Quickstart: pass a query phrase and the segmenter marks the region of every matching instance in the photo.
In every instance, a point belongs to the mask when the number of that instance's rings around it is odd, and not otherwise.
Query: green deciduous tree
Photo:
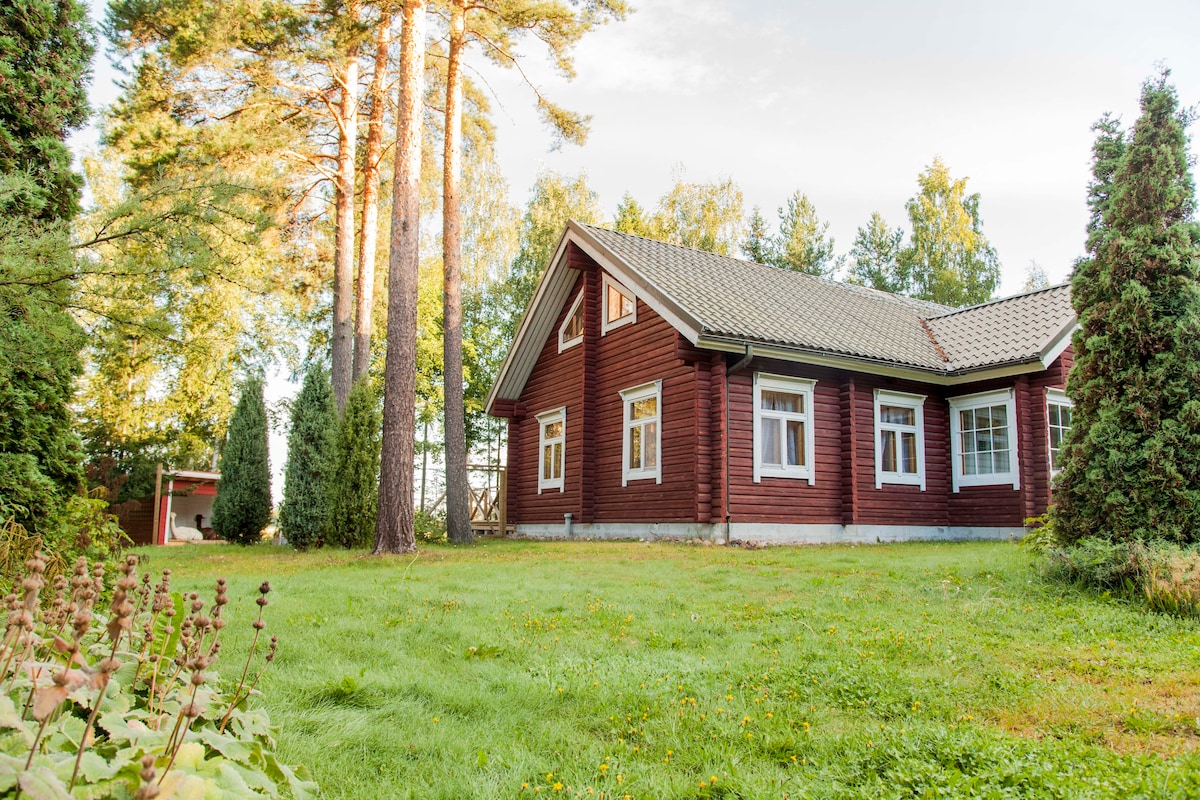
[[[260,541],[262,532],[270,520],[272,505],[268,448],[268,430],[263,393],[263,381],[259,378],[250,378],[242,384],[239,400],[230,420],[229,433],[219,461],[220,481],[212,512],[212,526],[222,538],[238,544],[249,545]]]
[[[292,406],[284,489],[278,520],[279,529],[289,543],[301,550],[320,545],[329,532],[329,500],[331,489],[338,418],[331,384],[324,368],[314,366],[307,370],[302,387]]]
[[[329,542],[345,547],[363,548],[371,545],[375,536],[379,481],[381,420],[376,396],[368,380],[360,380],[355,383],[338,421],[329,498]]]
[[[991,298],[999,282],[999,262],[993,249],[982,232],[979,194],[967,194],[966,178],[954,179],[939,156],[918,178],[918,193],[906,203],[911,229],[910,243],[898,255],[901,270],[911,282],[910,294],[915,297],[953,306],[964,306],[983,302]]]
[[[650,221],[651,236],[662,241],[725,255],[736,254],[743,232],[743,196],[739,187],[729,178],[719,182],[707,183],[688,182],[680,176],[671,190],[662,197]]]
[[[834,254],[834,238],[828,235],[829,223],[820,219],[813,204],[806,194],[796,191],[779,210],[780,230],[773,249],[772,262],[777,267],[832,279],[840,268],[842,260]]]
[[[599,224],[602,218],[597,195],[588,185],[584,174],[570,178],[551,171],[539,173],[532,190],[532,195],[522,219],[518,254],[514,260],[505,289],[505,337],[510,341],[556,246],[569,219],[588,224]]]
[[[851,262],[849,278],[850,282],[893,293],[907,293],[910,287],[908,277],[901,269],[899,257],[902,247],[903,231],[899,228],[891,229],[880,214],[875,211],[866,226],[859,228],[850,255]]]
[[[1023,291],[1029,292],[1044,289],[1050,286],[1049,279],[1044,268],[1035,260],[1031,260],[1027,272],[1026,279],[1023,285]]]
[[[1087,257],[1077,262],[1072,280],[1073,302],[1081,327],[1074,337],[1075,362],[1067,389],[1075,404],[1063,469],[1055,485],[1053,518],[1056,530],[1067,542],[1093,536],[1121,542],[1162,539],[1181,544],[1200,543],[1200,229],[1194,221],[1196,203],[1185,130],[1188,119],[1164,73],[1142,85],[1141,115],[1127,139],[1110,117],[1100,121],[1093,153],[1093,180],[1088,197],[1091,208]]]

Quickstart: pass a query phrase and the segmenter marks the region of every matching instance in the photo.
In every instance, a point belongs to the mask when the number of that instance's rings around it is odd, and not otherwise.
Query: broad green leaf
[[[194,732],[195,740],[202,743],[211,749],[232,760],[244,764],[250,764],[251,750],[245,743],[232,736],[220,734],[213,730],[205,728]]]
[[[159,786],[160,790],[157,800],[206,800],[206,781],[198,776],[181,772],[173,768],[166,775]]]
[[[71,795],[67,792],[66,787],[58,778],[51,769],[43,765],[35,765],[31,769],[21,771],[18,775],[18,782],[21,790],[33,800],[72,800]]]

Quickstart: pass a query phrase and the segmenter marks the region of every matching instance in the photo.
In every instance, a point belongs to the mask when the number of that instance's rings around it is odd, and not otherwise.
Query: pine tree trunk
[[[403,7],[400,64],[400,82],[389,269],[387,346],[385,369],[384,413],[379,505],[374,553],[378,554],[415,552],[414,525],[414,485],[415,395],[417,320],[416,312],[419,264],[419,216],[426,10],[425,0],[407,0]]]
[[[354,206],[357,130],[357,100],[358,66],[357,52],[350,52],[342,64],[338,77],[341,85],[337,124],[339,134],[335,191],[335,231],[332,351],[332,384],[339,411],[344,408],[352,382],[354,247]],[[351,3],[349,13],[356,13],[356,4]]]
[[[384,12],[381,16],[377,31],[374,71],[368,92],[370,106],[363,175],[362,228],[359,243],[358,266],[356,285],[353,360],[353,381],[366,375],[370,366],[372,319],[378,227],[378,198],[380,178],[379,168],[383,141],[383,121],[385,106],[384,89],[387,70],[392,14]]]
[[[447,531],[450,542],[467,543],[473,541],[469,504],[464,398],[462,387],[463,363],[461,215],[459,191],[459,179],[461,160],[461,58],[464,42],[465,0],[452,0],[451,7],[445,112],[443,195],[443,262],[444,268],[443,323],[444,371],[444,422],[446,473]]]

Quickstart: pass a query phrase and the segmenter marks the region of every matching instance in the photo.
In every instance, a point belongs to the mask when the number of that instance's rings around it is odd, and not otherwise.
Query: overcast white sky
[[[485,73],[497,101],[498,154],[516,200],[523,205],[538,168],[587,173],[610,218],[625,190],[649,207],[670,188],[673,167],[684,164],[689,180],[708,181],[731,176],[744,191],[747,211],[757,204],[770,220],[793,190],[806,191],[830,226],[840,252],[849,251],[857,228],[877,210],[894,226],[908,223],[903,204],[915,191],[917,174],[939,154],[956,177],[967,176],[969,190],[981,193],[984,228],[1003,264],[1002,294],[1020,291],[1031,258],[1044,267],[1053,282],[1063,279],[1082,250],[1093,121],[1108,110],[1134,121],[1141,82],[1165,61],[1186,106],[1200,101],[1200,3],[1167,0],[1047,2],[795,2],[784,0],[632,0],[637,13],[586,37],[576,51],[578,77],[568,84],[531,53],[526,69],[549,97],[594,117],[589,144],[548,153],[549,137],[536,121],[531,99],[512,74]]]
[[[777,209],[795,189],[807,193],[830,226],[840,252],[849,251],[857,228],[877,210],[894,226],[908,223],[903,204],[914,192],[918,173],[939,154],[956,177],[969,177],[968,189],[981,194],[984,229],[1003,262],[1002,293],[1019,292],[1031,259],[1040,263],[1053,281],[1063,280],[1083,246],[1092,122],[1108,110],[1134,121],[1140,84],[1162,60],[1170,69],[1184,105],[1200,103],[1200,3],[1190,0],[1000,2],[724,0],[632,0],[636,13],[587,36],[576,49],[577,78],[569,83],[552,70],[533,41],[524,43],[526,72],[547,96],[594,119],[588,145],[550,152],[551,138],[536,117],[531,93],[513,72],[483,66],[476,76],[492,90],[500,160],[516,205],[523,206],[539,169],[586,174],[610,218],[626,190],[649,208],[669,189],[679,164],[694,182],[732,178],[744,191],[747,212],[756,204],[773,223]],[[103,106],[116,97],[112,71],[101,56],[96,65],[92,105]],[[97,17],[104,0],[90,0]]]

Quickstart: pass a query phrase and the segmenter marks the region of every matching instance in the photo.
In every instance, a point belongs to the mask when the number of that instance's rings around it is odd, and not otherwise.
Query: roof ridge
[[[990,306],[1065,288],[1070,288],[1070,281],[1064,282],[1039,289],[1021,292],[1003,297],[992,299],[970,306],[955,309],[946,313],[922,318],[926,320],[938,320]]]
[[[866,293],[878,300],[911,307],[941,306],[948,309],[944,304],[887,291],[864,285],[789,269],[744,258],[717,253],[702,249],[660,240],[638,234],[623,232],[597,225],[570,220],[581,227],[601,231],[647,242],[657,247],[668,247],[712,257],[731,260],[767,270],[774,270],[780,273],[795,275],[841,289]],[[916,309],[919,317],[920,310]]]

